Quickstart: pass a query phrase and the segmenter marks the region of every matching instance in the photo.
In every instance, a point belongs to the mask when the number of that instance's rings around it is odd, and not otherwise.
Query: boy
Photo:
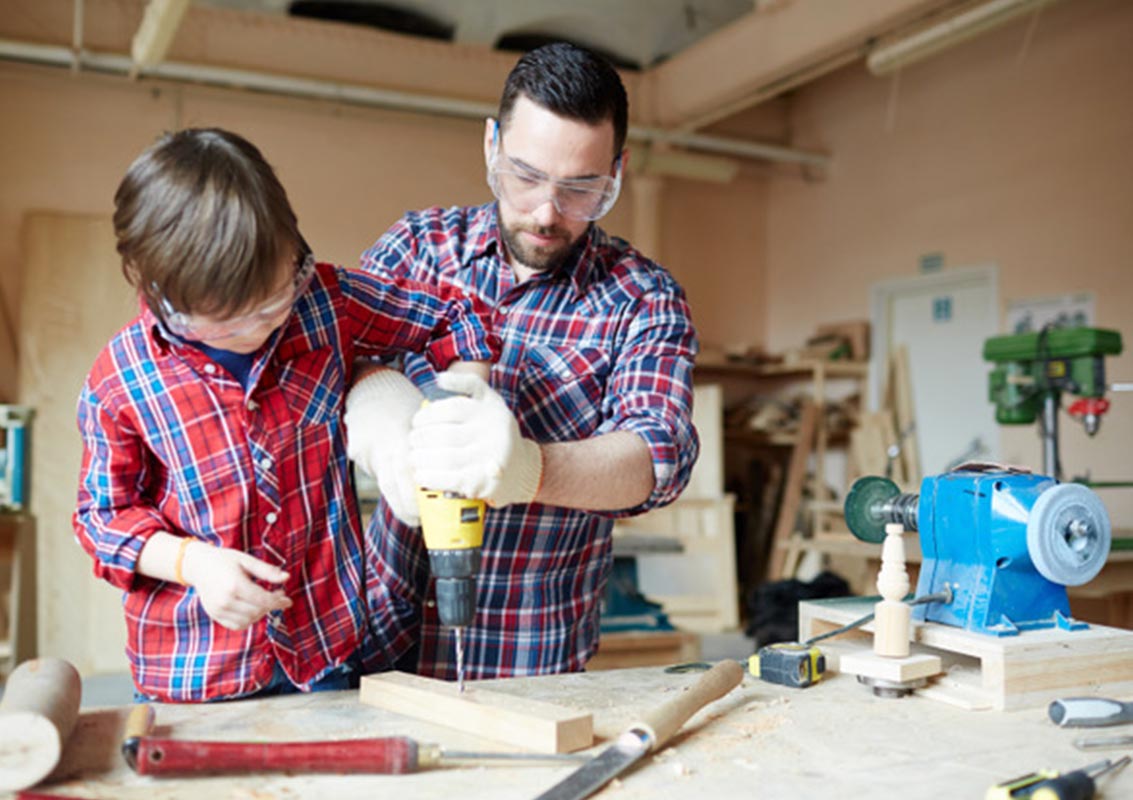
[[[74,527],[81,545],[93,557],[95,574],[123,590],[131,664],[138,697],[168,702],[223,699],[299,689],[346,688],[365,625],[362,535],[349,473],[341,418],[355,356],[381,356],[423,349],[436,368],[495,359],[499,345],[480,317],[484,308],[461,294],[406,280],[387,280],[314,262],[276,174],[253,145],[233,133],[212,129],[169,133],[133,162],[115,195],[114,226],[126,278],[139,291],[141,314],[115,336],[97,358],[79,398],[78,420],[85,447]],[[486,363],[453,366],[486,377]]]

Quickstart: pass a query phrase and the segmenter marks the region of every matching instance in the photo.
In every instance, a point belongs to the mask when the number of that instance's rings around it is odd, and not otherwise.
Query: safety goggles
[[[260,328],[266,323],[274,321],[290,308],[309,286],[314,276],[316,260],[309,252],[297,266],[292,284],[251,312],[221,320],[212,320],[175,310],[166,298],[157,293],[157,286],[153,287],[157,296],[161,317],[169,331],[179,337],[195,341],[219,341],[241,337]]]
[[[515,161],[500,151],[500,140],[497,136],[488,168],[488,182],[497,200],[506,203],[521,213],[530,213],[550,200],[559,213],[572,219],[590,221],[597,220],[609,212],[618,198],[622,179],[622,160],[620,154],[615,161],[615,175],[575,179],[558,179]]]

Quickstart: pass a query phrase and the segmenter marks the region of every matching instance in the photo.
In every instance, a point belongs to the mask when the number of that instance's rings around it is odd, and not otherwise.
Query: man
[[[383,274],[409,276],[476,296],[494,309],[493,324],[503,343],[499,362],[492,369],[491,386],[467,377],[438,376],[442,386],[471,396],[421,406],[422,394],[399,372],[382,368],[359,383],[348,400],[347,424],[352,458],[377,479],[383,495],[369,528],[368,582],[372,633],[368,669],[397,667],[448,679],[455,678],[454,637],[438,624],[413,492],[414,483],[488,500],[476,623],[466,631],[466,677],[475,679],[581,670],[597,648],[600,603],[611,566],[611,531],[614,518],[635,515],[670,502],[684,489],[699,448],[691,417],[691,372],[697,345],[684,292],[664,269],[594,225],[616,202],[626,164],[627,98],[619,77],[610,65],[579,47],[553,43],[522,57],[506,81],[497,120],[487,119],[483,147],[495,204],[408,213],[362,256],[363,269]],[[418,383],[431,378],[421,360],[408,358],[404,372]]]

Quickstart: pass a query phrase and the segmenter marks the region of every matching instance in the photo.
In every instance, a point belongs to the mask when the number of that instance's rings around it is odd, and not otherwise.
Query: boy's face
[[[183,337],[219,349],[242,354],[250,354],[259,349],[277,328],[287,320],[296,301],[309,284],[314,272],[314,258],[309,256],[297,269],[294,259],[289,258],[280,266],[275,290],[265,299],[227,318],[219,318],[206,315],[175,314],[175,320],[166,320],[174,332]]]

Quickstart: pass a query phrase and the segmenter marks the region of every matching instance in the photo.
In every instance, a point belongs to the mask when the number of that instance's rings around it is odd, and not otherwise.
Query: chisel
[[[1112,699],[1097,697],[1073,697],[1053,701],[1048,708],[1048,713],[1051,720],[1061,727],[1102,727],[1133,722],[1133,703],[1126,703]]]
[[[154,714],[152,707],[142,704],[135,707],[128,718],[122,752],[129,766],[141,775],[231,774],[252,772],[405,774],[453,761],[501,760],[558,763],[583,761],[586,757],[577,755],[447,751],[434,744],[419,743],[409,737],[390,737],[319,741],[266,742],[206,741],[153,738],[147,735],[153,724]]]

